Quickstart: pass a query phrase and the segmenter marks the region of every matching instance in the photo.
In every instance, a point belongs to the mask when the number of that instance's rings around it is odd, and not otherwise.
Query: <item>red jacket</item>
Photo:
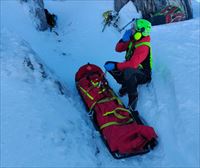
[[[123,70],[127,68],[136,68],[134,69],[138,68],[139,64],[140,64],[146,59],[149,54],[149,47],[145,45],[141,45],[143,46],[140,46],[136,48],[135,49],[130,59],[130,60],[120,63],[117,63],[117,67],[119,70]],[[116,46],[116,49],[114,49],[118,52],[122,52],[127,50],[130,42],[132,41],[125,42],[121,41],[119,41]],[[145,36],[147,37],[144,37],[140,40],[136,42],[132,45],[135,45],[141,42],[150,42],[150,36]]]

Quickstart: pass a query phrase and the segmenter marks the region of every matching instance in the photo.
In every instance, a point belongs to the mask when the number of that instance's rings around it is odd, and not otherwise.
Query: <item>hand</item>
[[[116,63],[114,62],[107,62],[104,64],[104,68],[108,71],[111,71],[115,69],[116,69]]]
[[[133,32],[132,33],[132,29],[129,29],[128,31],[127,29],[122,38],[122,40],[125,42],[129,41],[131,37]]]

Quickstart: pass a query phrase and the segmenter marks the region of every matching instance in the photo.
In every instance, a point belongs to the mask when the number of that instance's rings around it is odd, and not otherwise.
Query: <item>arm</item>
[[[121,39],[117,44],[115,49],[117,52],[121,52],[126,51],[129,45],[130,41],[125,42]]]
[[[135,49],[135,50],[130,60],[125,62],[119,63],[117,63],[117,67],[119,70],[123,70],[127,68],[132,68],[137,69],[140,63],[142,63],[148,55],[149,51],[149,47],[144,45],[142,46],[141,46]]]

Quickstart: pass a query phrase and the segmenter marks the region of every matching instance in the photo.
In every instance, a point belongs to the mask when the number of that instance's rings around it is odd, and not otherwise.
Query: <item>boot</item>
[[[127,94],[127,87],[126,87],[122,85],[121,88],[120,88],[118,93],[120,97],[122,97]]]
[[[131,111],[135,111],[135,110],[137,103],[138,98],[138,94],[130,94],[129,96],[129,100],[128,107]]]

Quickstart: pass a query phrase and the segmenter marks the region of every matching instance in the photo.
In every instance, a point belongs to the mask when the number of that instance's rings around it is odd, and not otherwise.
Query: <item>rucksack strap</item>
[[[128,47],[128,51],[126,53],[125,58],[126,60],[130,60],[131,57],[133,52],[133,42],[130,42]]]
[[[149,47],[150,49],[151,47],[150,42],[141,42],[137,44],[136,43],[135,48],[138,48],[140,46],[145,45]]]
[[[150,49],[150,67],[152,70],[153,64],[152,51],[151,47],[150,42],[141,42],[137,44],[134,46],[134,48],[138,48],[140,46],[145,45],[149,47]],[[131,56],[132,56],[133,48],[133,42],[130,42],[129,47],[128,45],[128,50],[125,57],[126,60],[130,60]],[[139,66],[140,67],[142,67],[141,63]]]

